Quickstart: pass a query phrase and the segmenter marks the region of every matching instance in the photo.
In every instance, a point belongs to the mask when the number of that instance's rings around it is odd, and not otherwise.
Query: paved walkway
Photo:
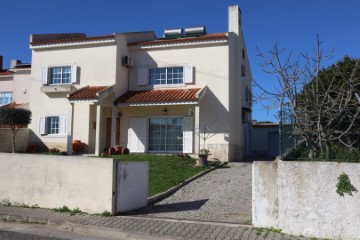
[[[230,163],[223,167],[209,173],[199,178],[180,189],[172,195],[161,201],[144,209],[133,212],[132,215],[137,216],[141,216],[161,218],[180,219],[209,221],[247,224],[251,224],[251,217],[252,193],[251,189],[252,179],[252,163]]]
[[[145,236],[141,239],[189,239],[199,240],[204,239],[208,240],[219,239],[284,240],[308,239],[301,237],[295,237],[266,230],[262,230],[237,223],[250,223],[251,209],[251,164],[243,163],[230,163],[228,168],[221,168],[207,174],[182,188],[173,195],[154,205],[137,212],[135,216],[104,217],[91,215],[76,215],[72,216],[68,213],[60,213],[45,209],[36,209],[16,207],[5,207],[0,204],[0,220],[26,222],[56,224],[70,230],[82,229],[86,231],[109,232],[116,235],[133,234]]]

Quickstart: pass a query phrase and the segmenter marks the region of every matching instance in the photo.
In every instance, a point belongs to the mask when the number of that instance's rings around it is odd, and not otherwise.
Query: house
[[[29,93],[31,82],[30,80],[31,64],[25,63],[25,64],[20,61],[15,59],[11,60],[11,64],[9,69],[3,69],[3,56],[0,55],[0,107],[15,107],[28,108],[29,98]]]
[[[163,37],[157,38],[154,32],[140,32],[118,33],[102,36],[88,36],[82,33],[68,34],[31,34],[30,47],[32,51],[32,80],[30,108],[34,117],[30,126],[33,131],[30,142],[50,148],[54,147],[70,152],[73,140],[81,140],[85,147],[84,152],[98,154],[111,146],[118,145],[129,148],[130,152],[169,153],[183,153],[196,154],[204,147],[210,149],[212,157],[227,161],[238,160],[245,156],[246,150],[245,142],[251,143],[244,133],[251,130],[251,72],[241,27],[241,12],[238,6],[229,6],[229,28],[227,33],[207,33],[205,27],[170,29],[166,30]],[[205,144],[201,141],[204,131],[213,135]]]

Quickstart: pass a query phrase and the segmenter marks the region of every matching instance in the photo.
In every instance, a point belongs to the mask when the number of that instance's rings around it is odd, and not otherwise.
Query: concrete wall
[[[291,234],[336,239],[359,239],[360,233],[360,192],[353,192],[353,196],[346,194],[343,197],[336,193],[336,185],[340,174],[346,173],[349,177],[353,186],[360,191],[360,164],[356,163],[309,162],[254,162],[253,167],[253,223],[255,227],[273,227],[281,229],[285,232]]]
[[[0,202],[9,201],[14,204],[25,204],[31,206],[36,204],[41,207],[50,208],[56,208],[65,205],[71,209],[79,208],[83,211],[91,213],[100,213],[104,211],[114,212],[113,206],[115,201],[113,196],[114,186],[114,160],[110,159],[64,156],[51,156],[31,154],[22,155],[20,154],[10,154],[0,153]]]
[[[21,128],[23,129],[18,129],[18,130],[15,136],[15,144],[16,144],[15,148],[15,152],[26,152],[29,142],[29,132],[30,130],[26,128]],[[0,128],[0,152],[12,152],[12,136],[11,129],[4,128]]]

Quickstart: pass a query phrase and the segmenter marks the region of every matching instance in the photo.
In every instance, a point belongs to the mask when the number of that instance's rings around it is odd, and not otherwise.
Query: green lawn
[[[149,197],[159,193],[166,191],[166,190],[183,182],[187,179],[215,165],[219,164],[219,162],[213,162],[207,166],[203,167],[195,166],[196,160],[191,158],[182,157],[182,158],[175,155],[167,155],[145,154],[132,154],[126,155],[107,156],[113,158],[118,159],[121,161],[148,161],[150,170],[149,171]]]

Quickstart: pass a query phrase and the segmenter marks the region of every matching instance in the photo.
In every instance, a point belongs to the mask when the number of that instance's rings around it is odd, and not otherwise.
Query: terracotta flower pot
[[[72,149],[74,153],[82,153],[83,148],[83,144],[82,144],[81,140],[74,140],[72,144]]]

